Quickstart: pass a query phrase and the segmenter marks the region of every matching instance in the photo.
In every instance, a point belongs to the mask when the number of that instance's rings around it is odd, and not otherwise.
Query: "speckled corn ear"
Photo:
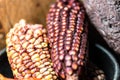
[[[86,56],[85,56],[87,52],[87,27],[85,23],[85,12],[83,7],[81,3],[76,0],[57,0],[57,2],[52,5],[51,5],[47,18],[47,27],[48,35],[50,42],[51,52],[51,56],[53,64],[53,66],[58,76],[59,75],[62,79],[67,80],[79,80],[80,78],[80,74],[82,74],[82,72],[85,61]]]
[[[53,65],[51,61],[49,52],[48,47],[48,39],[46,33],[47,32],[46,29],[44,29],[42,25],[34,24],[36,25],[26,24],[25,24],[23,20],[22,22],[15,24],[15,25],[10,31],[7,35],[6,39],[7,47],[7,51],[8,59],[12,69],[14,77],[18,79],[29,78],[31,77],[40,79],[41,80],[57,80],[57,77],[52,67],[53,67]]]

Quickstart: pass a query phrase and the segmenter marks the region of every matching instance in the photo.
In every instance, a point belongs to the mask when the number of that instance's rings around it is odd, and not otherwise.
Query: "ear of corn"
[[[57,0],[57,2],[51,6],[51,7],[48,14],[47,19],[47,27],[48,35],[50,42],[51,52],[51,56],[53,64],[53,66],[58,76],[59,75],[62,79],[67,80],[79,80],[82,73],[83,68],[85,61],[87,50],[87,27],[84,21],[85,21],[85,12],[83,7],[81,3],[76,0]]]
[[[31,77],[36,78],[43,80],[57,80],[57,77],[52,67],[53,65],[51,61],[50,56],[48,49],[48,39],[46,35],[46,29],[44,29],[42,25],[37,25],[39,24],[34,25],[26,24],[23,22],[19,22],[21,23],[17,23],[10,31],[7,35],[6,44],[7,42],[7,51],[8,59],[12,69],[14,77],[18,79],[29,78]]]

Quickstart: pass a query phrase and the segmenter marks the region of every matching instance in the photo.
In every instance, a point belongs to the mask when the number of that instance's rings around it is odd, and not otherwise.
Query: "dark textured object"
[[[95,26],[100,33],[101,33],[103,37],[111,48],[112,48],[118,53],[120,53],[120,0],[83,0],[84,6],[85,4],[86,12],[87,12],[89,17],[91,21]]]
[[[3,50],[5,51],[0,51],[0,55],[1,53],[0,58],[0,74],[2,74],[7,77],[9,78],[13,78],[13,76],[11,68],[9,64],[7,55],[5,50],[7,49]]]
[[[118,63],[120,61],[117,61],[115,56],[112,54],[114,52],[110,51],[112,50],[106,47],[101,46],[100,44],[96,44],[95,47],[91,47],[90,49],[90,53],[92,53],[88,56],[90,56],[90,60],[93,62],[95,62],[93,63],[97,65],[97,67],[98,67],[104,71],[106,78],[105,80],[120,80],[120,67]]]
[[[93,64],[94,63],[88,62],[86,65],[86,69],[85,80],[106,80],[105,73],[100,69]]]
[[[83,5],[78,1],[76,0],[57,0],[57,2],[52,5],[49,11],[47,18],[47,27],[48,35],[50,42],[51,52],[51,56],[53,64],[53,66],[58,76],[59,75],[62,79],[67,80],[79,80],[81,77],[82,71],[85,64],[86,55],[87,51],[87,26],[85,23],[85,13]]]

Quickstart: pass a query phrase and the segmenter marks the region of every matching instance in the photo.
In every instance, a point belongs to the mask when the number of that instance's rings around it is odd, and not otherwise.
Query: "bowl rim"
[[[118,80],[118,79],[120,75],[119,76],[120,72],[120,67],[116,59],[109,50],[108,50],[104,47],[99,44],[96,44],[95,47],[96,47],[100,50],[104,52],[109,58],[110,60],[111,58],[111,60],[115,66],[115,72],[113,78],[113,80]]]
[[[116,59],[112,54],[111,52],[101,45],[97,43],[96,42],[95,47],[96,47],[100,50],[104,52],[109,58],[110,60],[111,58],[111,60],[115,66],[115,71],[114,75],[113,80],[118,80],[119,76],[120,77],[119,73],[120,75],[120,67]],[[2,48],[4,49],[0,50],[0,56],[1,56],[6,52],[6,48]]]
[[[2,48],[4,49],[0,50],[0,56],[1,56],[6,52],[6,48]]]

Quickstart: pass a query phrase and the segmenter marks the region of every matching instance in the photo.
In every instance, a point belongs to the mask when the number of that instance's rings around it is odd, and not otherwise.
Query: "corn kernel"
[[[42,43],[41,44],[43,48],[48,46],[47,43],[44,42]]]
[[[48,80],[52,78],[52,75],[47,75],[49,76],[45,76],[45,80]]]
[[[46,58],[46,55],[45,54],[41,54],[40,57],[40,59],[42,59]]]
[[[39,54],[35,54],[30,58],[33,60],[36,58],[39,58]]]
[[[44,73],[47,69],[48,68],[42,68],[41,70],[40,68],[40,73]]]

